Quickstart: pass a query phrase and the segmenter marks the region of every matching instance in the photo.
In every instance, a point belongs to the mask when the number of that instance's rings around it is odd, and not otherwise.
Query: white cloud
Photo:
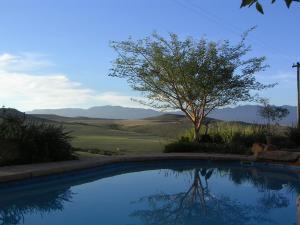
[[[14,72],[18,72],[31,71],[38,70],[47,67],[49,67],[54,65],[53,63],[46,59],[46,55],[31,53],[26,52],[18,55],[15,55],[7,53],[0,54],[0,69],[2,70]]]
[[[17,108],[24,111],[32,109],[74,107],[88,107],[98,105],[116,105],[132,107],[141,107],[141,105],[131,100],[132,96],[126,96],[113,92],[100,93],[96,91],[86,87],[79,83],[71,80],[65,74],[56,74],[36,75],[31,72],[20,72],[20,68],[24,71],[27,69],[37,69],[41,67],[51,65],[51,63],[45,60],[41,60],[37,57],[29,57],[22,55],[0,54],[0,104],[10,107]]]

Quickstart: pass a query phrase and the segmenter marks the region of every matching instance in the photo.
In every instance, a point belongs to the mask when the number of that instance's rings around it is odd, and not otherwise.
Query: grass
[[[47,116],[47,118],[55,121],[58,123],[63,124],[67,131],[72,131],[71,135],[74,137],[71,142],[73,146],[81,151],[103,154],[109,153],[114,154],[146,154],[163,152],[165,145],[173,141],[185,130],[191,125],[181,118],[174,117],[174,119],[162,120],[116,120],[81,118],[75,118],[53,117]]]
[[[121,154],[136,154],[155,153],[162,152],[165,145],[169,143],[172,140],[165,139],[159,138],[161,137],[145,136],[106,136],[90,135],[88,136],[75,136],[74,141],[73,139],[72,144],[75,148],[86,149],[99,149],[99,154],[102,151],[112,151]]]
[[[141,154],[158,153],[163,152],[165,146],[177,140],[182,136],[194,136],[191,132],[191,123],[186,118],[181,116],[167,115],[140,120],[117,120],[107,119],[77,118],[68,118],[49,115],[43,118],[51,120],[64,125],[68,131],[72,131],[73,139],[71,143],[74,147],[84,152],[102,154]],[[221,139],[215,143],[222,145],[226,144],[230,146],[233,142],[239,145],[243,144],[249,149],[254,141],[265,142],[265,136],[262,132],[260,125],[251,125],[246,123],[232,122],[224,122],[213,120],[209,126],[209,133],[211,137]],[[286,128],[280,127],[277,131],[281,136],[285,136]],[[204,126],[202,132],[204,134]]]

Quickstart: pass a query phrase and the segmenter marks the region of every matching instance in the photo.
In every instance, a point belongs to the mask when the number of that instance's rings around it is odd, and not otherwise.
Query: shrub
[[[179,141],[166,146],[165,152],[204,152],[225,153],[229,153],[248,154],[251,147],[255,142],[264,143],[266,142],[266,126],[262,125],[252,125],[240,123],[230,122],[215,122],[210,124],[207,132],[201,131],[206,134],[202,135],[201,142],[200,144],[194,143],[192,142],[193,132],[193,128],[186,131]],[[288,135],[284,135],[282,131],[286,128],[281,128],[283,129],[277,131],[277,133],[272,136],[272,143],[280,148],[290,148],[294,147],[296,143],[300,144],[300,131],[297,129],[290,129]]]
[[[2,121],[0,124],[0,157],[3,165],[4,164],[35,163],[40,162],[67,160],[72,158],[72,147],[70,143],[71,138],[68,132],[66,132],[63,126],[30,121],[24,117],[22,118],[18,116],[9,114],[2,117]]]
[[[300,129],[298,128],[289,128],[287,135],[288,135],[289,139],[297,145],[300,145]]]
[[[190,142],[182,141],[178,141],[173,143],[172,143],[165,146],[164,152],[167,153],[178,153],[182,152],[199,153],[219,153],[238,154],[250,154],[249,148],[247,148],[241,145],[220,144],[212,143],[202,143]]]
[[[20,140],[20,146],[22,154],[22,160],[29,163],[38,162],[57,161],[70,159],[72,152],[72,147],[69,141],[70,141],[71,137],[70,138],[69,133],[64,131],[64,127],[48,124],[32,124],[27,126]]]
[[[236,123],[224,122],[218,122],[210,125],[209,133],[202,135],[201,141],[207,143],[230,144],[234,144],[243,145],[249,147],[255,142],[265,142],[266,137],[265,136],[265,129],[263,126],[255,125],[245,125]],[[187,140],[192,141],[193,133],[193,129],[189,129],[191,130],[186,131],[183,137],[189,139]]]

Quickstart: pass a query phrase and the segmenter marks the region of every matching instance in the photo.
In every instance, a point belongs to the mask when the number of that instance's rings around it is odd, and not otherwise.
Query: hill
[[[171,113],[167,114],[161,114],[143,119],[132,119],[128,120],[120,119],[95,118],[83,117],[70,117],[45,114],[32,114],[26,116],[32,120],[52,123],[56,123],[65,127],[66,131],[70,131],[73,137],[72,144],[75,147],[88,150],[86,151],[97,149],[100,151],[113,151],[121,153],[146,153],[161,152],[164,147],[164,145],[174,140],[184,134],[187,130],[191,128],[191,123],[181,114],[176,114]],[[257,115],[252,106],[248,108],[243,106],[244,107],[238,108],[238,114],[233,108],[222,109],[215,114],[215,117],[220,118],[225,118],[228,120],[240,120],[245,119],[241,116],[247,116],[247,113],[252,113]],[[20,116],[24,116],[24,114],[14,109],[5,109]],[[244,115],[237,115],[243,111],[241,109],[245,110]],[[240,125],[242,122],[236,122]],[[1,109],[0,111],[0,118],[1,116]]]
[[[155,116],[162,115],[163,113],[150,109],[136,108],[132,108],[117,106],[97,106],[87,109],[73,108],[51,109],[39,109],[27,112],[29,114],[54,114],[59,116],[70,117],[82,117],[97,118],[120,119],[141,119],[143,118]]]
[[[156,121],[169,122],[183,120],[187,118],[185,116],[180,114],[175,114],[167,113],[165,114],[164,114],[157,116],[145,118],[145,120]]]
[[[258,115],[258,111],[261,106],[257,105],[242,105],[244,106],[239,106],[231,108],[229,107],[215,110],[209,115],[212,119],[213,118],[225,121],[237,121],[249,123],[255,123],[262,124],[266,123],[266,121]],[[288,116],[281,121],[280,124],[285,125],[295,125],[297,121],[297,107],[293,106],[288,106],[286,105],[281,107],[287,108],[290,112]]]
[[[158,122],[142,120],[124,120],[104,119],[80,117],[65,117],[54,115],[43,114],[41,115],[36,114],[34,115],[26,115],[26,118],[32,121],[39,121],[59,125],[63,125],[66,131],[70,133],[73,138],[71,141],[73,147],[82,149],[84,151],[91,151],[100,153],[109,152],[113,152],[121,154],[125,153],[130,154],[130,153],[141,154],[157,152],[161,152],[166,144],[173,140],[175,130],[177,133],[180,129],[173,129],[173,124],[171,130],[167,125],[161,130],[162,122]],[[24,117],[24,113],[14,109],[0,109],[0,121],[1,123],[1,117],[8,113]],[[175,124],[175,126],[180,128],[182,124]],[[165,133],[163,129],[167,130],[169,133]]]
[[[172,115],[182,115],[182,112],[175,112],[166,114],[150,109],[136,108],[132,108],[116,106],[100,106],[87,109],[72,108],[56,109],[42,109],[34,110],[27,113],[32,114],[53,114],[64,117],[84,117],[91,118],[114,119],[125,119],[134,120],[147,118],[147,120],[152,120],[156,119],[159,120],[161,115],[161,119],[173,119],[177,117]],[[265,123],[265,121],[258,115],[259,105],[244,105],[242,106],[232,107],[228,107],[216,110],[209,114],[210,118],[226,121],[237,121],[249,123]],[[297,112],[297,107],[293,106],[282,106],[289,110],[290,114],[280,122],[285,125],[292,125],[296,124]]]

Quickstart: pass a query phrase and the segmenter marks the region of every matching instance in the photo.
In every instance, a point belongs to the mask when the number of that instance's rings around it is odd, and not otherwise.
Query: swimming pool
[[[154,225],[256,225],[276,224],[281,225],[292,225],[297,224],[297,216],[300,220],[300,209],[297,209],[297,202],[300,191],[300,173],[270,166],[242,165],[238,163],[199,161],[159,161],[161,162],[133,163],[120,163],[103,167],[60,175],[46,177],[15,183],[0,186],[0,225],[15,225],[19,224],[34,225]]]

